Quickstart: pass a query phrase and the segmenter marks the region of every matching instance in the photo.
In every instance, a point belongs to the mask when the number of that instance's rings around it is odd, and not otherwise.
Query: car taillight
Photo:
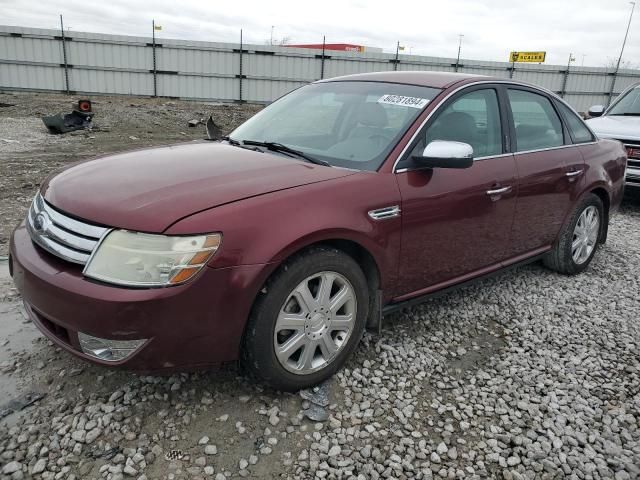
[[[627,147],[627,156],[630,158],[640,158],[640,148]]]

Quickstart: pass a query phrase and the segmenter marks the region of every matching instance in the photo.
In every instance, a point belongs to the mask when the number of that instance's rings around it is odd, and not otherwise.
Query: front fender
[[[218,231],[223,235],[222,246],[209,264],[215,269],[241,265],[267,264],[274,268],[294,253],[313,244],[330,240],[347,240],[357,243],[369,252],[378,266],[382,289],[390,295],[393,291],[397,277],[397,268],[400,249],[401,223],[400,216],[382,220],[373,220],[368,215],[369,210],[400,204],[400,196],[394,175],[376,172],[361,172],[357,174],[271,193],[224,205],[192,215],[171,226],[165,233],[170,234],[187,234]]]

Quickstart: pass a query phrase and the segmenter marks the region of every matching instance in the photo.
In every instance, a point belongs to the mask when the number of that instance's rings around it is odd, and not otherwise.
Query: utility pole
[[[457,58],[455,66],[455,72],[458,72],[459,64],[460,59],[461,51],[462,40],[464,36],[463,34],[459,34],[459,44],[458,49]]]
[[[513,78],[515,70],[515,63],[518,56],[518,52],[512,52],[512,56],[511,61],[512,59],[510,73],[510,78]]]
[[[67,57],[66,44],[62,14],[60,15],[61,38],[63,53],[64,72],[65,76],[65,88],[66,94],[70,94],[69,81],[68,66]]]
[[[273,40],[274,30],[275,26],[272,25],[271,27],[270,44],[272,47],[273,45]]]
[[[566,85],[567,85],[570,68],[571,62],[575,61],[575,58],[572,53],[570,53],[567,65],[567,68],[564,75],[562,87],[560,94],[561,98],[565,98],[564,97],[566,93]]]
[[[630,15],[622,46],[619,58],[618,59],[611,84],[611,86],[608,97],[607,108],[611,103],[613,94],[615,86],[617,76],[622,58],[623,54],[626,44],[631,23],[635,7],[635,2],[631,1],[630,3],[632,7]]]
[[[587,56],[586,54],[582,54],[581,67],[585,66],[584,65],[585,57]]]

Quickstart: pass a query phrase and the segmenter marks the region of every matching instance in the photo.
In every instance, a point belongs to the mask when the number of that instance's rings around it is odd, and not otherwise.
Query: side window
[[[517,151],[525,151],[562,146],[564,142],[562,124],[549,99],[542,95],[522,90],[508,89],[508,95],[515,125],[516,135]]]
[[[434,140],[445,140],[463,142],[472,146],[475,158],[480,157],[498,155],[503,153],[502,142],[502,133],[498,100],[496,91],[492,88],[472,91],[459,97],[440,112],[425,132],[425,136],[416,148],[423,150],[427,144]]]
[[[575,143],[584,143],[593,141],[593,136],[582,120],[569,108],[565,104],[560,102],[556,102],[572,134]]]

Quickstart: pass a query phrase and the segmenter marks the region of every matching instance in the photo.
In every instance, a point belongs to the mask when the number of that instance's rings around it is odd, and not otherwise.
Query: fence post
[[[244,102],[243,97],[243,31],[241,28],[240,33],[240,41],[239,64],[239,102],[242,103]]]
[[[459,44],[455,66],[455,70],[456,74],[458,72],[460,59],[461,49],[462,39],[464,35],[460,34],[459,37]]]
[[[393,60],[394,66],[393,70],[396,71],[397,71],[397,69],[399,61],[399,42],[398,40],[397,45],[396,52],[394,62]]]
[[[323,36],[322,54],[321,63],[321,72],[320,79],[324,79],[325,58],[326,42],[326,36]]]
[[[152,46],[153,68],[153,89],[154,93],[153,96],[157,98],[157,78],[156,57],[156,53],[155,30],[155,21],[153,18],[152,23]]]
[[[69,80],[68,67],[66,47],[66,43],[63,22],[63,18],[61,13],[60,16],[61,38],[63,53],[63,61],[65,80],[65,86],[66,94],[70,94]]]

